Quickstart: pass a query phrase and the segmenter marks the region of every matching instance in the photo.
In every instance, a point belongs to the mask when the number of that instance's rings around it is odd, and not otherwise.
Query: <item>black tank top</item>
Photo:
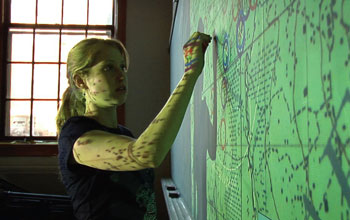
[[[117,128],[110,128],[102,125],[93,119],[81,116],[69,118],[62,128],[58,141],[59,149],[59,163],[62,181],[71,199],[76,218],[80,220],[84,220],[135,219],[156,219],[156,211],[155,196],[153,187],[154,175],[153,169],[146,169],[138,171],[109,171],[101,170],[78,164],[68,163],[73,156],[72,151],[75,141],[87,131],[96,130],[100,130],[112,133],[133,137],[132,133],[122,125]]]

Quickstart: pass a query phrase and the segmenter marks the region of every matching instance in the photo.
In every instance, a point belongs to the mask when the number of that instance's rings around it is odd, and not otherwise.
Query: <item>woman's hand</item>
[[[196,32],[192,34],[192,35],[185,45],[184,44],[183,48],[185,67],[185,73],[193,72],[199,74],[201,73],[204,66],[204,55],[207,48],[212,39],[211,36],[198,32]]]

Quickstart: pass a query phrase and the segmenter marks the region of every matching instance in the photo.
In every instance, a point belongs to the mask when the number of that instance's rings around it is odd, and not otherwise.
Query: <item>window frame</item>
[[[15,27],[24,27],[36,29],[45,28],[57,28],[61,34],[62,29],[85,29],[85,36],[88,30],[93,30],[106,29],[106,25],[70,25],[54,24],[50,25],[44,24],[10,24],[10,18],[11,0],[0,0],[0,46],[1,47],[0,54],[0,132],[0,156],[54,156],[58,154],[57,143],[56,141],[57,137],[37,136],[23,137],[5,136],[6,96],[7,78],[6,80],[8,45],[8,41],[9,29]],[[112,25],[107,26],[111,32],[112,38],[116,38],[125,44],[126,38],[126,0],[113,0],[115,6],[114,8]],[[119,124],[125,124],[125,105],[121,105],[117,110]]]

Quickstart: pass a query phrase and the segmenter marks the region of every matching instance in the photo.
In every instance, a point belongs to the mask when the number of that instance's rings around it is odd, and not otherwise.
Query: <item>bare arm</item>
[[[194,33],[184,47],[185,63],[185,73],[175,89],[162,109],[156,117],[141,135],[136,140],[122,135],[115,135],[101,131],[91,131],[86,133],[77,140],[74,145],[73,152],[74,157],[77,162],[89,166],[106,170],[137,170],[147,168],[153,168],[159,166],[164,159],[171,147],[180,127],[196,82],[202,70],[204,62],[204,54],[207,46],[211,40],[210,36],[198,33]]]

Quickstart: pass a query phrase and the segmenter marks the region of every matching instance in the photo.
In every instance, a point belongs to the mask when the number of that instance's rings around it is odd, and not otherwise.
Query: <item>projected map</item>
[[[190,33],[198,30],[216,36],[207,52],[204,71],[196,86],[190,105],[191,137],[191,205],[192,214],[195,219],[240,219],[244,220],[257,219],[315,219],[350,219],[350,0],[319,1],[309,0],[286,0],[282,1],[256,0],[190,0]]]

